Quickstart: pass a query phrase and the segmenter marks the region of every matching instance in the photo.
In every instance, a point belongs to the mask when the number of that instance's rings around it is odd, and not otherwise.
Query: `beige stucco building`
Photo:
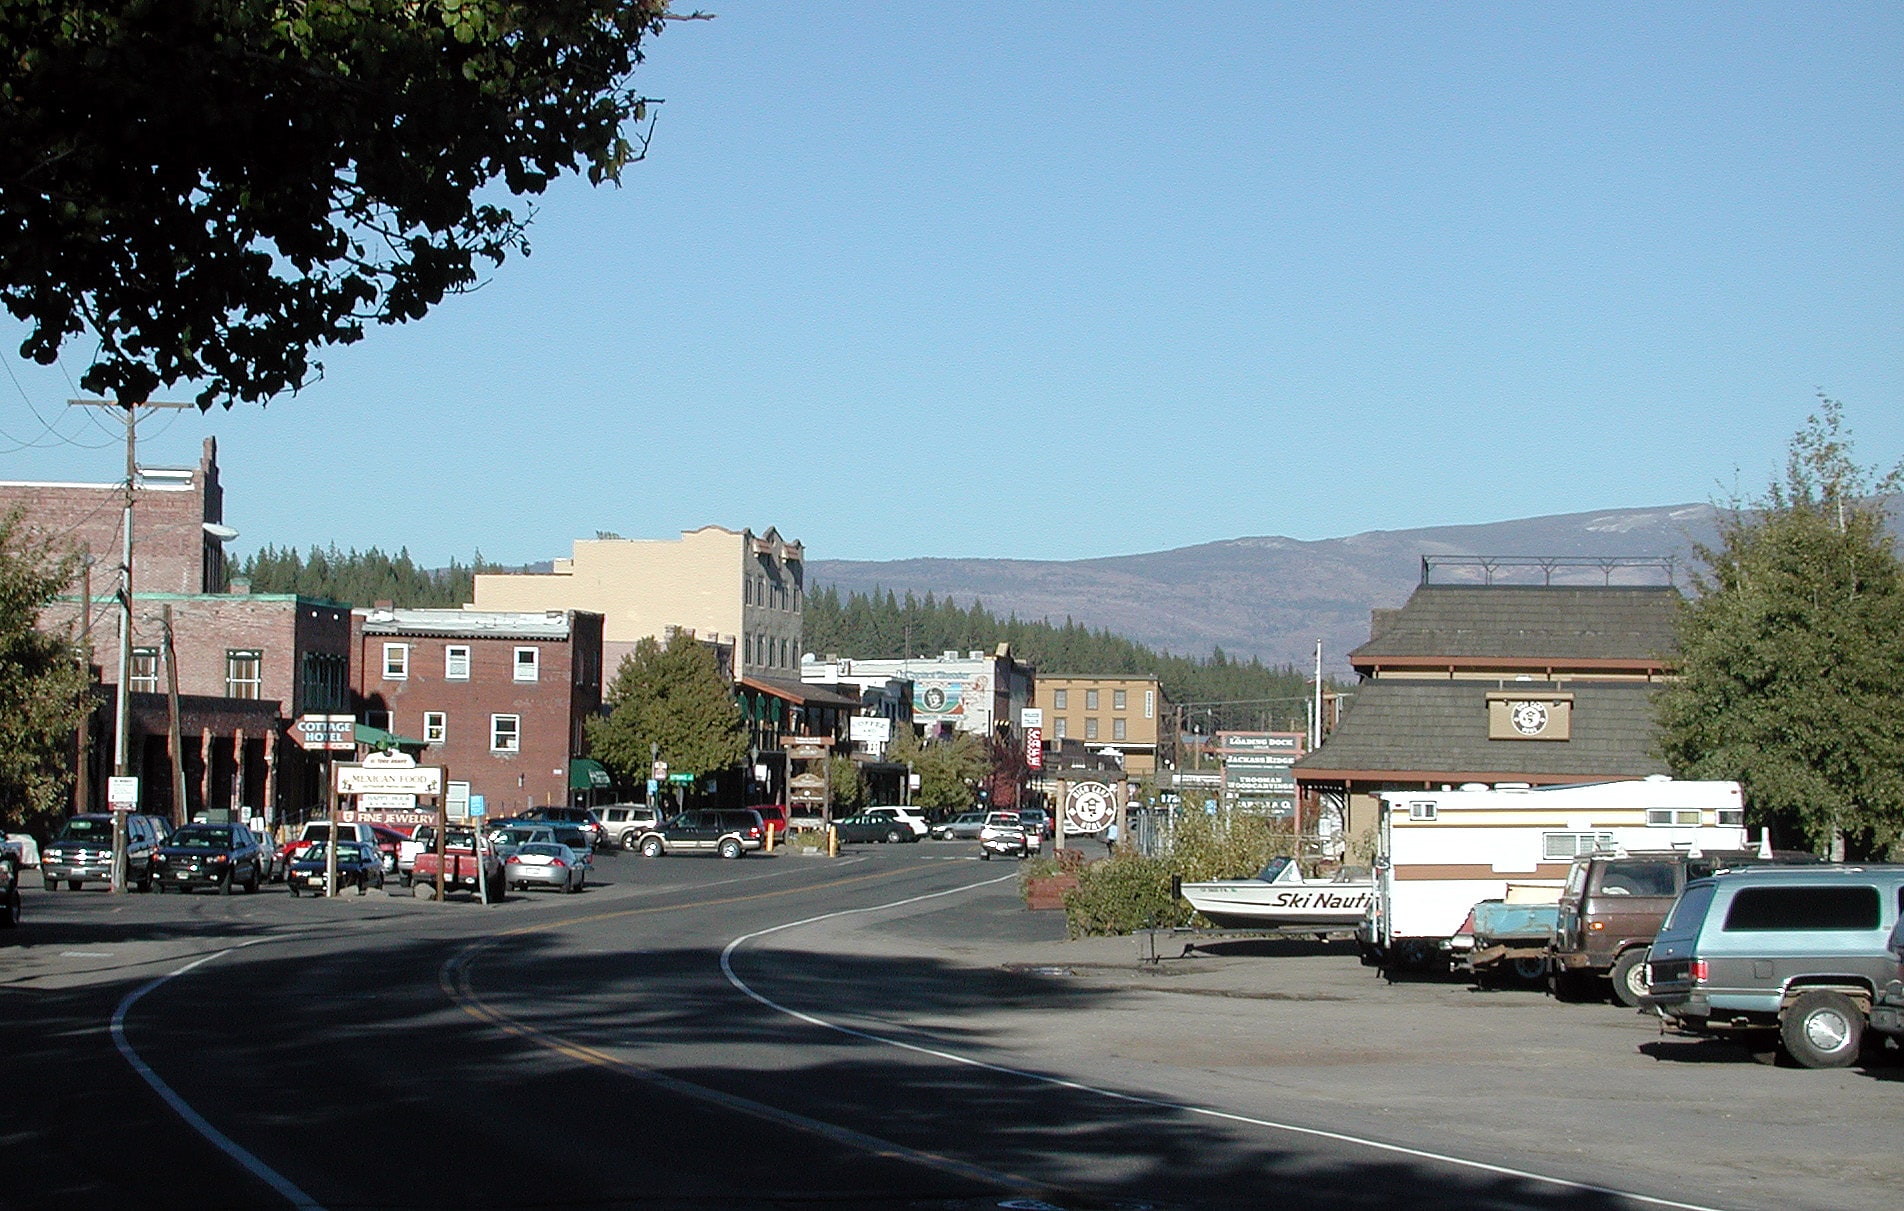
[[[698,639],[732,646],[738,675],[797,679],[804,604],[804,551],[800,542],[784,540],[773,527],[762,535],[712,525],[683,532],[679,540],[602,539],[574,541],[572,558],[556,560],[550,574],[477,574],[472,609],[531,612],[581,610],[604,615],[603,661],[609,677],[641,638],[665,636],[671,628],[692,631]]]
[[[1038,673],[1035,705],[1043,710],[1046,742],[1067,740],[1081,741],[1090,749],[1114,748],[1123,754],[1125,771],[1135,777],[1155,773],[1161,761],[1174,761],[1174,710],[1165,698],[1159,682],[1155,677],[1059,675]]]

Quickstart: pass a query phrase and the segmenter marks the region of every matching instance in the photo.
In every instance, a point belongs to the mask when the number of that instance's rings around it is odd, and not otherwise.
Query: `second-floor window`
[[[1053,693],[1053,708],[1056,710],[1063,710],[1068,709],[1068,691],[1064,689],[1056,689]]]
[[[520,748],[520,716],[512,714],[491,716],[491,750],[495,752],[518,752]]]
[[[518,682],[535,682],[539,680],[539,649],[535,647],[517,647],[514,651],[514,680]]]
[[[430,711],[423,714],[423,738],[427,744],[439,745],[445,743],[447,728],[447,717],[445,712]]]
[[[261,697],[262,669],[262,652],[258,650],[227,650],[227,696],[232,698],[257,699]]]
[[[1127,691],[1120,689],[1113,691],[1113,710],[1127,710]]]
[[[409,654],[409,645],[400,643],[384,643],[383,648],[383,677],[387,680],[403,680],[408,678]]]
[[[1088,710],[1095,710],[1099,709],[1099,691],[1094,689],[1085,691],[1085,708]]]
[[[159,649],[150,647],[135,647],[131,654],[131,670],[129,688],[132,692],[159,693]]]
[[[445,679],[453,681],[465,681],[470,679],[470,664],[471,648],[466,645],[450,645],[445,647]]]

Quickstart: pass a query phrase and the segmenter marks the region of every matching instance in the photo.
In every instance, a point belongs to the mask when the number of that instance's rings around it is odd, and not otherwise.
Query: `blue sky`
[[[567,182],[540,200],[531,256],[419,322],[325,353],[326,380],[269,406],[154,419],[145,462],[190,461],[203,435],[217,435],[238,553],[273,544],[407,545],[418,558],[546,559],[599,529],[655,537],[704,524],[781,528],[817,558],[1093,557],[1267,533],[1303,538],[1710,498],[1738,474],[1749,490],[1774,473],[1819,388],[1844,401],[1865,461],[1895,461],[1904,440],[1904,8],[1895,4],[1545,5],[1002,4],[826,6],[707,1],[717,20],[676,26],[653,43],[637,84],[664,99],[651,155],[614,190]],[[17,359],[17,329],[2,329],[11,379],[0,380],[0,478],[111,479],[122,465],[111,431],[64,403],[85,362],[77,345],[55,369]]]

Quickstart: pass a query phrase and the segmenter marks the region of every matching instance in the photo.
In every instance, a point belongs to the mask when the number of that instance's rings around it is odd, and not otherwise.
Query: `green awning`
[[[609,789],[613,784],[613,780],[606,768],[598,761],[587,758],[572,758],[569,763],[569,788],[573,790]]]
[[[354,739],[357,744],[376,749],[401,748],[423,748],[427,743],[423,740],[404,737],[385,730],[357,721],[354,725]]]

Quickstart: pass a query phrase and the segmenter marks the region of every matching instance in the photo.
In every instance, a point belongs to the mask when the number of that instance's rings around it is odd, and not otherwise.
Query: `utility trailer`
[[[1453,938],[1478,902],[1506,898],[1508,885],[1562,888],[1575,855],[1616,847],[1697,851],[1743,849],[1746,836],[1741,788],[1732,781],[1678,781],[1656,775],[1640,780],[1531,788],[1523,784],[1468,784],[1457,790],[1384,792],[1380,795],[1373,899],[1357,936],[1366,963],[1387,969],[1448,963]]]

